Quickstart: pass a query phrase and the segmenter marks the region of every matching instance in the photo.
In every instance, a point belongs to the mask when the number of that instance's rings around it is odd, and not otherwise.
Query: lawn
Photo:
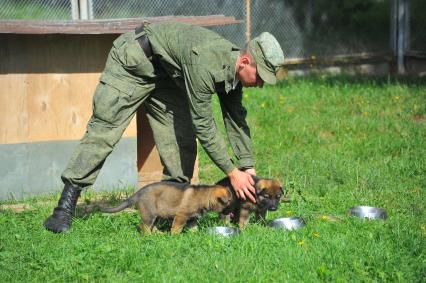
[[[232,238],[218,238],[207,235],[207,227],[221,224],[213,212],[200,220],[198,232],[186,232],[178,236],[163,235],[141,236],[136,229],[140,218],[137,213],[127,212],[109,215],[96,213],[77,218],[74,222],[70,233],[57,235],[43,230],[42,223],[53,208],[59,195],[30,199],[23,202],[33,208],[19,213],[8,210],[0,210],[0,282],[46,281],[50,282],[79,281],[133,282],[138,281],[169,282],[260,282],[377,281],[426,282],[426,215],[425,211],[426,167],[426,80],[411,80],[384,78],[317,77],[313,78],[291,78],[278,86],[246,90],[245,103],[248,110],[257,163],[257,175],[278,178],[285,184],[290,203],[282,203],[278,211],[268,214],[268,219],[293,215],[304,217],[308,225],[299,230],[288,232],[275,230],[253,222],[239,236]],[[347,216],[347,210],[354,205],[371,205],[385,208],[389,216],[387,220],[368,221]],[[199,150],[201,183],[213,183],[223,175],[208,159],[207,154]],[[113,193],[85,192],[82,199],[88,202],[96,198],[116,200],[130,193],[131,187]],[[220,118],[217,100],[215,102],[216,117]]]

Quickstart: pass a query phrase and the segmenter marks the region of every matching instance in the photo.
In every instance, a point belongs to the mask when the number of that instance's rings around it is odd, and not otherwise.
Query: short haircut
[[[256,61],[255,59],[252,55],[249,49],[249,47],[248,43],[247,43],[244,48],[243,47],[240,51],[240,55],[244,55],[249,57],[251,62],[250,65],[256,67],[257,63],[256,65]]]

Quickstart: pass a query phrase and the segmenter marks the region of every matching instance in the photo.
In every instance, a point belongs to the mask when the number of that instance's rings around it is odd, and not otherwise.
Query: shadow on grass
[[[95,214],[102,214],[102,208],[112,207],[115,202],[111,200],[98,200],[96,201],[86,201],[85,203],[81,203],[77,204],[74,217],[77,218],[87,219],[90,215]]]
[[[118,200],[116,194],[108,197],[96,200],[86,200],[82,203],[77,204],[75,213],[75,217],[85,220],[88,220],[90,216],[95,215],[121,214],[125,213],[132,214],[139,214],[138,210],[136,209],[134,205],[119,212],[115,213],[111,213],[103,212],[102,209],[117,206],[127,198],[119,199]],[[190,232],[196,232],[199,228],[203,229],[207,227],[218,226],[223,226],[225,225],[217,213],[207,213],[201,217],[188,220],[188,221],[184,228],[183,233]],[[164,219],[158,218],[154,224],[153,233],[165,234],[170,233],[173,221],[173,219]],[[131,224],[140,232],[140,227],[137,225]]]
[[[77,204],[74,217],[84,220],[88,220],[91,215],[100,215],[121,214],[125,213],[130,214],[137,214],[140,218],[136,203],[127,208],[119,212],[111,213],[104,212],[103,209],[117,206],[127,199],[134,193],[132,189],[127,191],[120,191],[104,194],[92,194],[90,191],[87,196],[83,198],[83,202]],[[194,232],[200,229],[204,230],[211,227],[220,226],[229,226],[234,227],[238,226],[238,220],[231,223],[225,223],[224,218],[223,220],[217,212],[209,212],[198,218],[189,219],[183,230],[184,233],[189,231]],[[157,219],[154,224],[154,233],[167,233],[171,230],[173,219]],[[289,203],[293,200],[287,195],[281,199],[281,203]],[[256,221],[254,215],[250,219],[250,224],[260,224],[261,221]],[[140,232],[139,224],[134,227]],[[265,225],[266,223],[262,222],[261,224]]]

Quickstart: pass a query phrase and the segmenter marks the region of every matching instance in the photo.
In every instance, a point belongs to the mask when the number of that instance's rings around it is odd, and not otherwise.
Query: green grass
[[[132,281],[175,282],[282,282],[352,281],[425,282],[426,270],[426,216],[425,212],[426,166],[426,80],[367,79],[339,77],[335,78],[319,78],[291,79],[276,87],[247,90],[245,102],[248,109],[257,162],[257,175],[280,178],[293,202],[282,204],[278,211],[267,215],[269,219],[280,216],[299,215],[306,219],[308,225],[297,231],[289,232],[275,231],[254,222],[240,236],[229,239],[213,238],[207,234],[206,227],[219,224],[215,214],[209,214],[200,221],[200,231],[196,233],[188,232],[178,236],[163,235],[141,236],[136,229],[140,217],[135,213],[106,215],[97,213],[74,220],[71,233],[60,235],[52,234],[44,230],[41,224],[51,211],[58,197],[39,198],[26,201],[34,210],[24,212],[0,211],[0,282],[42,281],[90,281],[125,282]],[[385,221],[366,221],[346,216],[348,208],[362,204],[386,208],[389,218]],[[200,150],[200,178],[203,183],[212,183],[223,176],[208,159],[204,152]],[[97,194],[91,190],[83,195],[84,200],[93,199]],[[102,197],[116,199],[121,196],[116,192]],[[330,221],[329,216],[337,217],[338,221]],[[216,100],[215,111],[219,115]]]

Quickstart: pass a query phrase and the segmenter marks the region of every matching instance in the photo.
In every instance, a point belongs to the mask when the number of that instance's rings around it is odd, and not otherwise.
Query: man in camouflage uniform
[[[243,51],[217,34],[204,28],[181,23],[158,23],[144,25],[134,31],[123,34],[115,40],[93,98],[93,114],[88,123],[86,133],[72,155],[68,165],[61,177],[65,185],[57,207],[44,223],[46,229],[58,233],[69,230],[78,197],[83,188],[93,185],[105,160],[121,137],[138,108],[142,105],[145,109],[154,134],[155,142],[165,169],[163,179],[181,182],[189,182],[192,177],[196,153],[196,137],[212,161],[229,176],[238,196],[244,199],[248,197],[254,201],[254,184],[251,175],[255,175],[254,162],[249,128],[246,122],[246,111],[242,104],[242,87],[262,87],[264,83],[276,84],[277,67],[284,62],[283,52],[276,39],[268,33],[264,33],[250,41]],[[218,94],[229,141],[238,162],[237,166],[232,162],[223,139],[219,134],[213,117],[211,101],[213,93]]]

